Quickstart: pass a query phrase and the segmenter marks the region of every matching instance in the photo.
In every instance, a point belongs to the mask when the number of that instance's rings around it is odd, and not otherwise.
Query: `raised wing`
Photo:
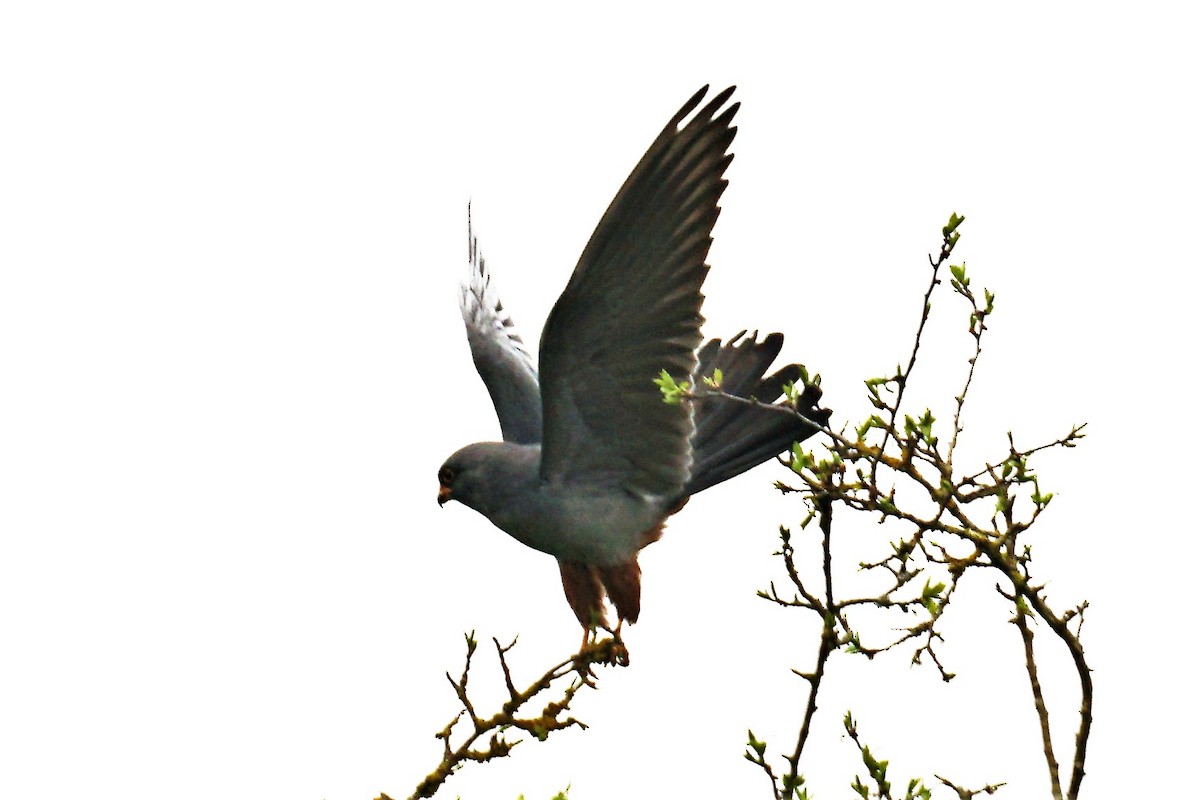
[[[720,93],[681,128],[681,123],[698,107],[708,90],[705,86],[686,103],[660,133],[612,201],[583,252],[567,286],[549,315],[540,344],[544,430],[541,473],[547,481],[621,486],[643,495],[677,496],[690,476],[692,419],[690,404],[667,405],[653,382],[663,368],[678,380],[692,379],[700,337],[702,286],[708,267],[705,262],[726,181],[722,177],[733,156],[726,153],[737,131],[730,125],[739,105],[735,103],[716,116],[733,92],[733,86]]]
[[[468,213],[470,278],[462,287],[461,308],[474,363],[492,399],[505,441],[523,444],[539,443],[542,437],[542,411],[537,372],[511,320],[491,286],[491,277],[470,226],[470,213]]]

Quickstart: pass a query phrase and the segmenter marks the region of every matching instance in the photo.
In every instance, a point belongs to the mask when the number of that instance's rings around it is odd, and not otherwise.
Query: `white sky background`
[[[465,265],[466,200],[503,299],[530,343],[610,197],[670,115],[702,84],[736,85],[743,108],[706,290],[710,336],[752,327],[788,333],[784,356],[819,371],[838,422],[866,414],[861,381],[906,358],[939,228],[953,210],[967,216],[957,257],[999,300],[968,409],[965,459],[1002,455],[1005,430],[1034,445],[1088,421],[1084,445],[1037,460],[1044,488],[1060,493],[1034,532],[1036,565],[1059,608],[1090,599],[1085,641],[1098,688],[1086,796],[1173,796],[1196,708],[1185,606],[1196,556],[1188,398],[1196,282],[1196,23],[1167,5],[1125,10],[1009,3],[995,15],[938,4],[812,10],[720,5],[489,8],[458,5],[416,16],[395,3],[40,4],[6,5],[0,20],[0,797],[330,798],[405,797],[440,756],[433,736],[457,709],[443,672],[461,670],[462,631],[521,641],[511,660],[526,682],[571,651],[579,638],[551,559],[523,548],[460,505],[435,506],[435,469],[459,445],[499,435],[491,407],[471,365],[456,303]],[[467,768],[444,789],[447,797],[545,798],[570,783],[572,800],[619,796],[768,796],[764,777],[740,757],[749,726],[778,754],[794,737],[805,685],[787,670],[812,666],[816,629],[752,596],[773,577],[777,525],[798,523],[801,505],[770,490],[781,469],[769,465],[696,499],[644,555],[644,619],[627,634],[634,661],[574,705],[591,729],[522,745],[509,761]],[[982,574],[958,598],[981,616],[948,620],[944,658],[961,675],[950,687],[906,660],[835,657],[804,769],[818,797],[843,797],[858,760],[839,723],[851,707],[872,750],[891,760],[895,782],[939,772],[971,786],[1007,779],[1003,798],[1046,796],[1045,771],[1015,631]],[[967,353],[966,308],[945,295],[935,313],[919,402],[935,402],[944,426]],[[1047,650],[1042,662],[1066,757],[1074,697],[1063,651]],[[492,654],[482,647],[473,679],[482,711],[500,690]],[[850,565],[858,542],[880,531],[845,521],[838,547]]]

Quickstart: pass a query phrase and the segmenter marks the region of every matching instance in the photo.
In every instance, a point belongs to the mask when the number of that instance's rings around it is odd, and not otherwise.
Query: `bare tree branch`
[[[998,572],[1023,641],[1026,667],[1041,730],[1052,796],[1078,800],[1092,720],[1092,681],[1080,637],[1085,602],[1061,614],[1051,609],[1030,573],[1031,550],[1022,537],[1046,509],[1054,495],[1041,489],[1030,458],[1049,449],[1074,447],[1084,436],[1082,424],[1052,442],[1019,449],[1009,433],[1007,455],[974,472],[958,476],[953,459],[965,427],[963,412],[982,352],[987,320],[994,310],[994,295],[986,289],[977,294],[963,265],[948,265],[951,289],[971,305],[968,329],[974,344],[959,394],[953,398],[952,431],[947,445],[940,442],[931,410],[905,413],[902,405],[920,353],[940,268],[948,263],[962,218],[954,214],[943,230],[943,244],[924,296],[919,324],[907,365],[890,376],[866,380],[868,398],[876,411],[849,435],[823,427],[829,456],[821,459],[798,447],[783,461],[798,478],[799,484],[776,483],[780,492],[800,494],[810,509],[801,526],[820,519],[825,570],[822,592],[806,588],[796,568],[789,530],[781,527],[783,569],[794,588],[791,598],[780,594],[774,582],[758,596],[783,606],[799,608],[821,615],[823,625],[813,672],[796,672],[810,683],[796,748],[783,757],[788,769],[778,776],[765,757],[766,745],[752,737],[747,757],[768,775],[776,799],[808,796],[798,789],[805,781],[798,768],[816,706],[816,695],[833,653],[839,649],[872,657],[914,644],[911,660],[918,665],[928,658],[946,682],[955,677],[937,653],[942,615],[965,577],[980,569]],[[890,553],[857,566],[861,571],[888,575],[888,585],[875,596],[839,597],[834,590],[834,569],[830,562],[832,508],[835,503],[905,527],[909,533],[890,543]],[[1063,794],[1049,714],[1033,648],[1033,621],[1042,621],[1073,661],[1082,697],[1067,792]],[[924,613],[883,643],[864,642],[844,613],[851,608]],[[868,781],[857,778],[853,788],[864,798],[890,798],[892,789],[886,777],[887,762],[875,758],[860,740],[849,714],[844,722],[868,769]],[[997,791],[1003,782],[970,791],[938,778],[964,798]],[[917,780],[910,782],[906,797],[928,797],[928,790]],[[717,393],[733,402],[750,402],[710,387],[707,394]],[[883,434],[879,445],[871,442],[874,431]],[[904,501],[896,499],[899,485],[905,487]]]
[[[524,740],[508,738],[510,729],[522,730],[542,742],[552,733],[574,727],[586,729],[587,725],[573,716],[564,716],[579,689],[585,686],[595,686],[592,665],[608,665],[620,663],[624,647],[616,638],[609,638],[594,642],[569,658],[553,666],[524,690],[517,690],[506,657],[516,644],[516,640],[505,647],[493,640],[509,698],[494,715],[485,718],[478,715],[468,695],[468,681],[477,642],[472,632],[465,636],[467,652],[461,677],[457,680],[446,674],[462,707],[435,737],[443,741],[443,758],[436,768],[417,785],[408,800],[432,797],[451,775],[468,763],[480,763],[509,756],[513,748]],[[537,697],[558,687],[556,699],[548,701],[539,713],[521,715],[521,711]],[[470,723],[462,741],[456,745],[450,742],[455,729],[464,718]],[[381,794],[377,800],[392,800],[387,794]],[[479,746],[486,736],[486,745]]]

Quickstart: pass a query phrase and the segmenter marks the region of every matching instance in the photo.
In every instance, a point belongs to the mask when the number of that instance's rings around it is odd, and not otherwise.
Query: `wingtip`
[[[477,241],[473,233],[473,228],[471,210],[471,201],[469,198],[467,207],[468,217],[468,264],[474,265],[477,253]]]
[[[706,84],[689,98],[674,116],[668,126],[668,128],[678,128],[680,122],[695,110],[706,95],[710,86]]]
[[[669,127],[677,127],[689,115],[698,108],[712,86],[706,83],[686,101],[673,118]],[[736,85],[731,85],[720,92],[711,99],[700,113],[701,116],[712,117],[720,107],[726,103],[736,90]],[[740,102],[735,104],[725,113],[731,118],[740,106]]]
[[[471,212],[471,200],[468,204],[468,279],[460,284],[460,309],[465,320],[469,321],[486,302],[486,295],[490,281],[485,260],[480,251],[478,240],[473,231],[473,224]]]

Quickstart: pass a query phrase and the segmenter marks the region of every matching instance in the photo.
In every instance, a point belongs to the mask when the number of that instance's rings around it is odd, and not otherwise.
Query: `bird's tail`
[[[712,377],[716,369],[721,371],[721,391],[743,398],[758,400],[759,406],[717,396],[707,396],[696,401],[692,474],[685,490],[685,497],[729,479],[789,449],[794,441],[802,441],[817,432],[817,428],[792,413],[789,405],[769,406],[782,396],[785,385],[800,381],[801,369],[797,364],[788,365],[768,377],[764,377],[782,347],[784,335],[772,332],[759,343],[756,332],[749,336],[743,331],[724,344],[718,338],[707,342],[700,351],[697,376]],[[831,411],[818,406],[822,392],[815,384],[802,387],[795,410],[802,416],[823,426],[827,426]]]

